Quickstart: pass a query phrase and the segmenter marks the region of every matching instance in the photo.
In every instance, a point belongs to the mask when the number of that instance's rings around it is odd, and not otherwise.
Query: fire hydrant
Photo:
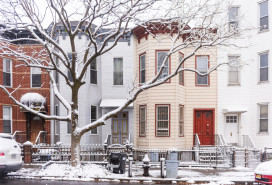
[[[149,165],[150,161],[150,160],[147,154],[145,154],[145,156],[143,160],[143,164],[144,162],[143,167],[144,171],[143,176],[149,176],[150,174],[149,173],[150,163]]]

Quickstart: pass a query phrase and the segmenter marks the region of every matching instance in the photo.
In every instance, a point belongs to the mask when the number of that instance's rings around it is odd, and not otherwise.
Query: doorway
[[[115,144],[125,144],[127,140],[128,136],[128,112],[122,112],[122,113],[115,115],[112,119],[112,143]]]
[[[206,109],[208,110],[194,110],[194,134],[198,134],[198,135],[200,142],[201,145],[214,145],[214,110]]]
[[[230,144],[234,146],[236,146],[238,145],[239,135],[239,128],[238,130],[239,124],[239,119],[238,114],[226,114],[225,117],[225,135],[226,143]]]

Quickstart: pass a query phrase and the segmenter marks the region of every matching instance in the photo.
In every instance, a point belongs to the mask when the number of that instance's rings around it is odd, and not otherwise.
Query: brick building
[[[6,50],[1,48],[0,63],[0,84],[6,87],[9,92],[13,92],[12,95],[16,100],[20,101],[23,95],[30,97],[42,97],[45,101],[43,103],[45,107],[40,110],[45,114],[50,114],[50,78],[45,70],[37,68],[31,68],[24,66],[19,56],[8,54]],[[10,99],[3,89],[0,89],[0,133],[5,133],[14,134],[17,141],[22,143],[28,140],[34,143],[41,131],[45,131],[41,138],[43,142],[50,143],[50,122],[23,110]],[[8,46],[20,52],[38,59],[44,60],[47,58],[41,58],[41,56],[45,57],[42,46],[36,44],[24,43],[10,44]],[[7,44],[2,42],[1,45]],[[37,107],[33,106],[33,110]]]

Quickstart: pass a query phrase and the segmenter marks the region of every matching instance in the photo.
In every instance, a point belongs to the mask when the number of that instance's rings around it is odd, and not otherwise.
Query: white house
[[[239,48],[227,49],[222,47],[218,49],[218,62],[222,62],[231,61],[231,67],[227,66],[221,67],[218,73],[218,132],[224,136],[226,143],[238,146],[252,146],[251,143],[254,143],[256,147],[260,148],[267,147],[272,147],[272,117],[270,116],[272,112],[272,83],[272,75],[271,71],[272,65],[271,51],[272,34],[271,30],[272,20],[269,15],[272,13],[272,0],[266,0],[261,1],[257,0],[247,1],[239,0],[234,0],[226,16],[229,20],[229,29],[235,29],[242,30],[245,28],[252,28],[244,34],[238,34],[230,43],[245,46],[245,48]]]
[[[97,119],[107,112],[119,106],[121,102],[126,100],[133,77],[133,48],[131,36],[128,34],[126,37],[122,38],[114,48],[108,52],[96,59],[96,62],[92,62],[86,75],[86,83],[80,88],[79,95],[79,125],[82,126],[87,124]],[[133,105],[131,105],[121,113],[113,118],[106,121],[106,124],[90,131],[82,137],[81,144],[103,144],[108,134],[111,135],[111,139],[112,143],[121,143],[128,138],[130,133],[133,139]],[[71,124],[63,121],[51,121],[54,123],[50,130],[52,131],[51,144],[60,141],[66,144],[70,144],[71,134],[70,136],[71,129],[70,128]],[[57,41],[62,46],[69,56],[71,50],[67,33],[64,31],[58,31]],[[65,99],[70,100],[71,96],[70,88],[66,85],[65,80],[61,75],[57,75],[58,83],[60,93],[63,95]],[[52,98],[52,110],[51,114],[61,115],[62,116],[67,114],[65,107],[58,103],[56,99]],[[83,51],[87,47],[88,39],[84,33],[79,33],[76,39],[77,48]],[[61,30],[62,26],[55,28]],[[81,51],[77,51],[78,55],[80,55]],[[76,22],[72,22],[72,24],[76,24]],[[112,44],[110,41],[108,45]]]

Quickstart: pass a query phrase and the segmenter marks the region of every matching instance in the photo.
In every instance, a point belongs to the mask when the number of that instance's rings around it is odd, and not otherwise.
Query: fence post
[[[132,164],[133,158],[131,157],[128,158],[129,162],[129,166],[128,173],[128,177],[132,177]]]
[[[247,167],[247,162],[248,158],[247,160],[248,157],[247,152],[247,148],[245,148],[245,167]]]
[[[235,150],[233,150],[232,155],[232,167],[235,167]]]
[[[165,158],[161,158],[160,160],[161,164],[161,178],[164,178],[165,177],[164,168]]]
[[[24,158],[24,163],[27,164],[33,163],[32,162],[32,150],[33,144],[29,141],[28,141],[23,144]]]

